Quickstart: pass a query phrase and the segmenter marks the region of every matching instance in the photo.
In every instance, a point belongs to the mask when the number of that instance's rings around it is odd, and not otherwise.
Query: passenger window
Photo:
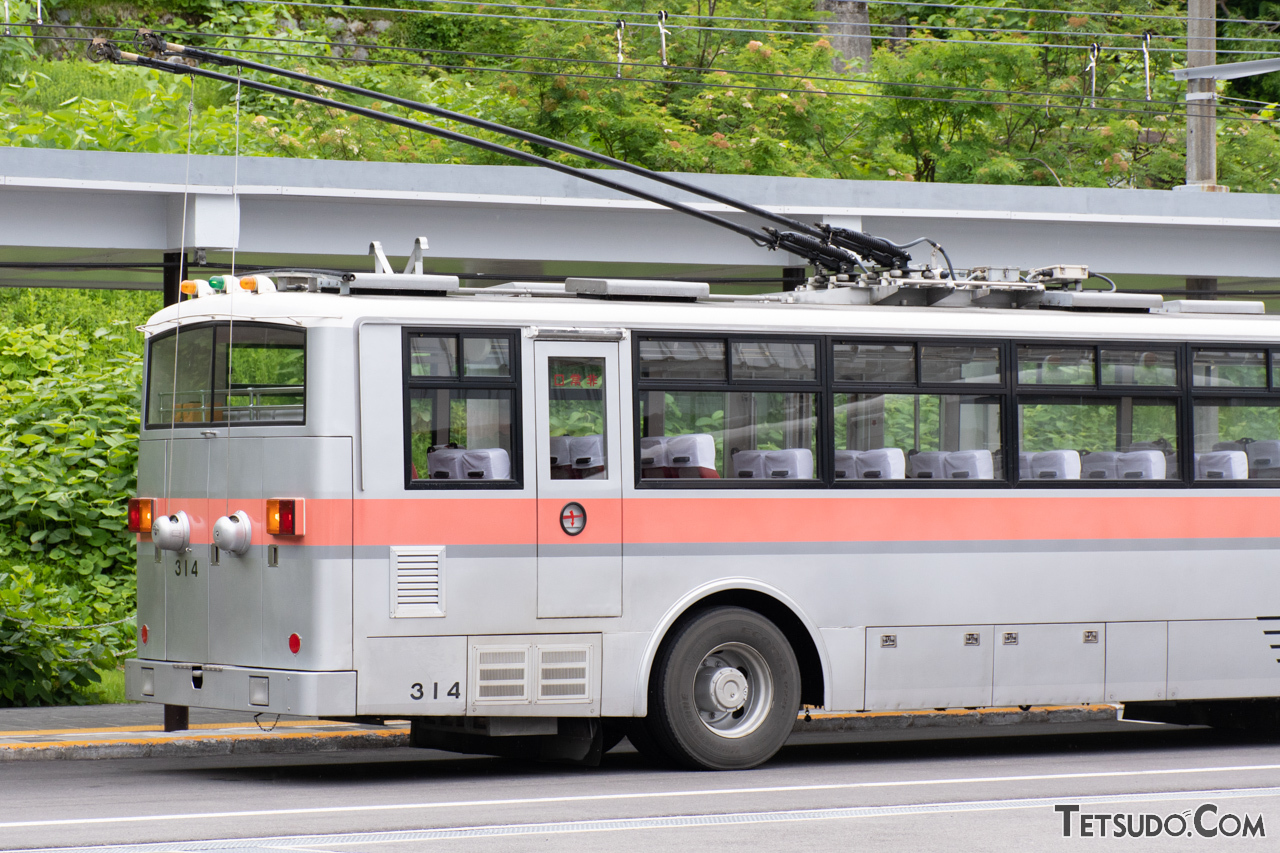
[[[1280,480],[1280,406],[1273,401],[1247,398],[1196,399],[1194,407],[1195,475],[1196,480]]]
[[[1127,350],[1103,348],[1101,352],[1101,384],[1106,385],[1151,386],[1176,387],[1178,383],[1175,352],[1171,350]]]
[[[551,479],[608,479],[605,412],[605,360],[601,358],[549,358],[548,363],[550,438],[549,475]]]
[[[999,348],[995,346],[921,346],[920,351],[922,383],[949,383],[1000,384],[1002,381],[1000,367]]]
[[[453,378],[457,376],[457,336],[444,337],[421,335],[415,335],[409,339],[410,347],[410,376]]]
[[[1084,385],[1091,386],[1095,384],[1093,348],[1050,346],[1018,346],[1018,384],[1023,385]]]
[[[637,346],[641,370],[639,398],[640,435],[639,462],[642,481],[702,480],[731,481],[740,485],[748,482],[811,481],[817,478],[818,393],[818,342],[813,339],[783,340],[717,339],[699,340],[641,339]],[[780,381],[791,383],[786,391],[777,388]]]
[[[413,467],[413,479],[448,480],[510,480],[512,451],[512,391],[491,389],[411,389],[410,402]]]
[[[1172,399],[1137,397],[1059,396],[1019,398],[1019,480],[1117,480],[1128,481],[1177,479],[1177,403]]]
[[[1192,361],[1193,387],[1267,388],[1267,360],[1265,351],[1194,350]]]
[[[660,340],[642,340],[639,344],[640,378],[645,379],[708,380],[725,380],[727,376],[724,341]]]
[[[470,377],[507,377],[511,376],[510,355],[510,341],[504,338],[474,337],[464,337],[463,342],[464,351],[463,368],[464,375]]]
[[[641,395],[641,477],[654,479],[814,480],[815,476],[817,418],[813,393],[674,390],[642,390]]]
[[[732,366],[734,380],[754,379],[816,381],[816,345],[811,343],[769,342],[733,342],[732,347],[733,358]]]
[[[1003,480],[999,399],[993,396],[966,396],[931,394],[834,394],[835,434],[835,480]]]
[[[517,410],[518,391],[514,336],[509,334],[406,332],[408,401],[408,479],[418,487],[463,485],[517,485],[520,479]]]
[[[916,363],[915,346],[911,344],[888,344],[838,343],[834,346],[834,379],[838,382],[895,383],[916,383]]]

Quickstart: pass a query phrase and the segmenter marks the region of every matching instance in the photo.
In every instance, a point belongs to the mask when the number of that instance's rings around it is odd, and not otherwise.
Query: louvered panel
[[[445,546],[396,546],[391,548],[390,567],[390,587],[391,591],[390,614],[393,618],[418,617],[439,617],[445,615]]]
[[[529,702],[528,679],[528,666],[530,651],[529,646],[472,646],[474,682],[472,694],[476,703],[495,703],[502,704],[525,703]]]
[[[578,703],[592,700],[589,677],[590,667],[590,646],[575,646],[555,645],[537,647],[539,665],[537,682],[538,690],[536,702],[541,703],[555,702]]]

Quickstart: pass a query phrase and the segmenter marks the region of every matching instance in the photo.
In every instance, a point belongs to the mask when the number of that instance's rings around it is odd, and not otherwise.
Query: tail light
[[[298,633],[292,633],[288,639],[288,648],[292,654],[296,655],[300,652],[301,644],[301,639]]]
[[[152,528],[154,512],[154,500],[141,498],[130,498],[128,504],[128,531],[136,533],[150,533]]]
[[[304,531],[304,501],[300,499],[268,499],[267,504],[267,532],[272,535],[289,536],[302,536]]]

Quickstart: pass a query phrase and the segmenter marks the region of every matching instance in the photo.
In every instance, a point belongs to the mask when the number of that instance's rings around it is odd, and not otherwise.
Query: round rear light
[[[149,629],[147,625],[143,624],[140,631],[140,637],[141,641],[144,645],[148,643],[149,635]]]
[[[299,653],[301,646],[301,637],[296,633],[292,633],[288,639],[288,646],[291,653],[295,655]]]

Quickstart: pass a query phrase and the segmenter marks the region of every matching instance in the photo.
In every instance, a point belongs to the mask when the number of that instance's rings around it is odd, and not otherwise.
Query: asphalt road
[[[284,756],[0,763],[0,850],[96,845],[131,845],[123,850],[173,851],[206,850],[398,853],[405,851],[608,851],[1081,850],[1275,850],[1280,833],[1280,741],[1205,730],[1123,723],[1028,727],[1015,736],[945,732],[848,736],[840,743],[793,742],[763,769],[733,773],[690,773],[652,767],[624,744],[593,770],[406,749]],[[1115,820],[1085,816],[1112,815],[1146,833],[1160,820],[1160,835],[1116,838]],[[1260,825],[1266,836],[1245,838],[1229,814]],[[1070,839],[1063,837],[1064,817],[1054,806],[1072,806]],[[1217,836],[1200,835],[1194,825],[1197,811],[1205,833],[1221,826]]]

